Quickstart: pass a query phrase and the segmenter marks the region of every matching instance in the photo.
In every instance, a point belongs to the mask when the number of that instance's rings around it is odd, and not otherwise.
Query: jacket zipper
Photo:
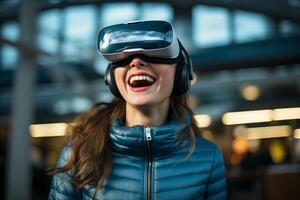
[[[151,200],[151,185],[152,169],[152,158],[151,145],[152,138],[151,133],[151,129],[150,127],[146,127],[145,130],[147,145],[147,152],[148,156],[147,163],[148,161],[147,170],[147,200]]]

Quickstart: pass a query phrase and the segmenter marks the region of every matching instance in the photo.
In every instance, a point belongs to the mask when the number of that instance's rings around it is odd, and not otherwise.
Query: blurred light
[[[282,125],[284,126],[275,126],[261,127],[251,128],[247,128],[247,139],[251,140],[254,139],[274,138],[281,137],[288,137],[291,133],[291,127],[286,125]]]
[[[297,107],[293,108],[286,108],[278,109],[274,109],[272,114],[273,120],[285,120],[296,119],[300,119],[300,107]]]
[[[67,124],[65,123],[50,123],[46,124],[34,124],[29,126],[30,133],[32,137],[49,137],[64,136],[66,133]]]
[[[203,130],[205,131],[201,132],[202,137],[208,140],[213,141],[213,133],[212,132],[208,130]]]
[[[193,80],[192,78],[191,85],[194,85],[197,81],[197,75],[193,70],[192,74]]]
[[[226,125],[242,124],[253,123],[264,122],[268,122],[272,121],[271,116],[271,110],[256,110],[254,111],[249,111],[233,112],[229,112],[224,114],[222,118],[222,122]]]
[[[295,107],[293,108],[285,108],[277,109],[257,110],[251,111],[231,112],[225,113],[222,118],[222,122],[226,125],[242,124],[253,123],[265,122],[276,121],[285,120],[300,119],[300,107]]]
[[[239,154],[243,154],[247,152],[248,150],[248,141],[246,139],[242,138],[237,138],[233,141],[232,146],[232,148],[235,153]]]
[[[242,87],[242,89],[241,91],[243,98],[249,101],[251,101],[255,100],[259,97],[261,92],[260,91],[259,87],[258,87],[254,85],[249,85]]]
[[[294,129],[294,138],[296,139],[300,139],[300,129],[296,129],[295,131]]]
[[[272,141],[270,144],[269,149],[270,147],[270,154],[272,159],[274,163],[279,163],[283,162],[286,156],[286,152],[284,147],[283,144],[277,141]]]
[[[202,128],[207,127],[211,125],[212,120],[210,116],[205,114],[200,114],[202,115],[194,115],[194,117],[197,122],[198,127]]]

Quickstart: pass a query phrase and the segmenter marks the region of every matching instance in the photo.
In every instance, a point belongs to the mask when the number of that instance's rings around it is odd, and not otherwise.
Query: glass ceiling
[[[108,3],[100,6],[91,4],[79,6],[74,6],[61,9],[54,9],[45,11],[41,13],[38,19],[37,45],[39,49],[48,53],[61,55],[67,60],[73,61],[94,60],[96,70],[102,74],[104,70],[97,64],[103,63],[97,55],[95,44],[97,34],[100,28],[107,25],[133,20],[140,20],[159,19],[166,20],[174,24],[175,17],[173,8],[170,5],[161,3],[143,3],[139,4],[133,3]],[[202,48],[227,45],[233,42],[240,43],[264,39],[270,36],[270,31],[271,21],[265,16],[260,14],[241,11],[238,10],[229,12],[226,8],[197,5],[192,10],[192,31],[191,36],[184,35],[179,37],[186,37],[185,40],[191,38],[193,46],[188,48]],[[15,68],[18,57],[18,53],[15,47],[4,45],[0,46],[1,57],[0,70],[10,70]],[[20,34],[18,23],[9,21],[1,25],[1,36],[7,40],[18,41]],[[283,22],[281,27],[283,34],[288,34],[291,25],[287,22]]]

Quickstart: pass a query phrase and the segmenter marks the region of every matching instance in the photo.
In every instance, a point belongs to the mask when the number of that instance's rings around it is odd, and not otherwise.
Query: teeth
[[[154,82],[153,78],[152,78],[149,76],[145,75],[141,76],[137,75],[138,76],[133,76],[131,77],[129,82],[132,83],[133,81],[140,80],[146,80],[150,82]]]

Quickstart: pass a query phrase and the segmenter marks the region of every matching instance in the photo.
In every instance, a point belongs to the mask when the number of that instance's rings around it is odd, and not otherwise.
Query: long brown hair
[[[72,145],[72,151],[70,157],[65,166],[58,168],[54,168],[51,172],[54,174],[59,172],[63,172],[71,170],[74,171],[73,180],[73,184],[78,190],[88,183],[96,183],[97,185],[94,195],[96,195],[96,191],[100,188],[104,181],[110,173],[112,168],[112,159],[108,141],[110,125],[116,118],[125,116],[125,106],[126,102],[122,99],[115,99],[110,103],[97,103],[87,112],[76,118],[68,127],[67,131],[70,135],[70,142]],[[170,105],[170,109],[175,115],[178,120],[182,122],[184,113],[188,113],[192,118],[189,134],[192,142],[189,155],[194,151],[196,134],[200,134],[192,112],[188,105],[186,95],[181,96],[177,96],[171,97]]]

